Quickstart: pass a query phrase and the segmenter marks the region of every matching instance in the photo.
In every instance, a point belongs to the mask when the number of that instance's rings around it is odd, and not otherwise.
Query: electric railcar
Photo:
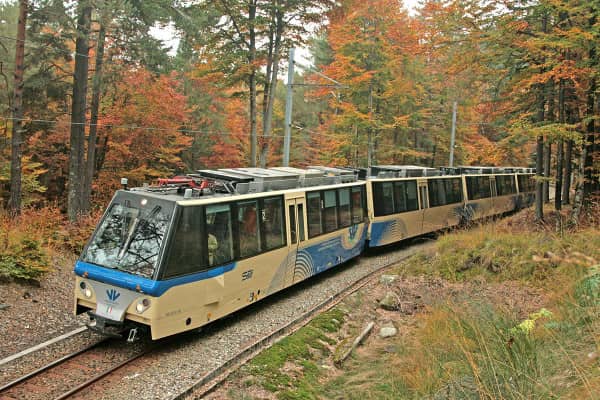
[[[162,186],[118,190],[76,264],[75,314],[87,312],[91,317],[90,329],[113,335],[128,328],[134,335],[140,326],[149,331],[153,340],[199,327],[227,315],[269,295],[360,255],[365,248],[380,246],[475,219],[507,212],[528,204],[532,201],[531,171],[526,169],[467,169],[437,170],[414,167],[372,167],[373,178],[359,179],[356,170],[319,167],[304,170],[292,168],[242,168],[200,171],[171,185],[165,180]]]

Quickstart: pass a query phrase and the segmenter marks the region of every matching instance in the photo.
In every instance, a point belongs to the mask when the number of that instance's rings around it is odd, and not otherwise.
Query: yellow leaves
[[[536,325],[536,321],[543,318],[547,319],[551,319],[553,317],[553,313],[545,308],[541,308],[538,312],[533,313],[529,315],[529,318],[524,320],[518,325],[512,328],[510,331],[513,334],[523,334],[528,335],[535,329]]]

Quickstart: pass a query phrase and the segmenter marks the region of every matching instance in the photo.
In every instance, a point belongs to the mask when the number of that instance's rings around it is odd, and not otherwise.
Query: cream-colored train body
[[[106,333],[135,326],[148,327],[153,340],[200,327],[292,285],[360,255],[366,246],[377,247],[457,225],[463,222],[508,212],[532,202],[531,174],[483,174],[404,177],[373,177],[358,181],[353,172],[329,168],[303,170],[276,168],[272,169],[227,169],[203,172],[207,177],[228,179],[217,192],[216,187],[181,190],[177,188],[144,188],[118,191],[75,266],[76,282],[74,303],[75,313],[88,312],[92,320],[90,328]]]
[[[93,320],[92,328],[105,331],[112,327],[122,329],[132,322],[148,326],[153,340],[201,326],[227,315],[269,295],[357,256],[362,252],[367,233],[365,182],[356,182],[302,189],[217,197],[173,200],[173,214],[167,218],[173,228],[163,230],[164,242],[154,261],[157,266],[148,276],[141,276],[139,271],[122,271],[93,263],[106,259],[103,255],[89,256],[93,252],[99,253],[96,238],[101,237],[102,222],[76,267],[75,313],[89,312]],[[147,192],[118,191],[103,221],[111,218],[111,210],[127,202],[133,210],[135,202],[147,204],[171,197]],[[199,228],[196,243],[189,242],[193,228]],[[210,232],[209,221],[216,227]],[[308,210],[309,205],[320,209]]]
[[[369,228],[368,247],[382,246],[420,235],[456,226],[460,224],[514,211],[531,204],[533,200],[532,173],[520,173],[471,174],[392,178],[372,178],[367,181],[367,195],[370,224]]]

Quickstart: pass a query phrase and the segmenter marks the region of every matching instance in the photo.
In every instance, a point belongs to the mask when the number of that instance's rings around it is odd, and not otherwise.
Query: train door
[[[304,197],[286,199],[286,215],[288,223],[287,235],[288,251],[288,257],[290,257],[290,261],[288,264],[288,270],[286,276],[286,287],[294,283],[294,273],[296,266],[296,255],[301,244],[306,241],[306,230],[305,201]]]

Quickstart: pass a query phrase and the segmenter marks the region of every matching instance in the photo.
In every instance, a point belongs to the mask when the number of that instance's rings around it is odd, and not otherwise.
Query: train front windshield
[[[81,257],[82,261],[109,268],[123,271],[148,278],[152,278],[155,270],[158,266],[159,254],[164,241],[174,208],[174,203],[147,197],[142,194],[133,192],[118,192],[110,205],[108,210]]]

